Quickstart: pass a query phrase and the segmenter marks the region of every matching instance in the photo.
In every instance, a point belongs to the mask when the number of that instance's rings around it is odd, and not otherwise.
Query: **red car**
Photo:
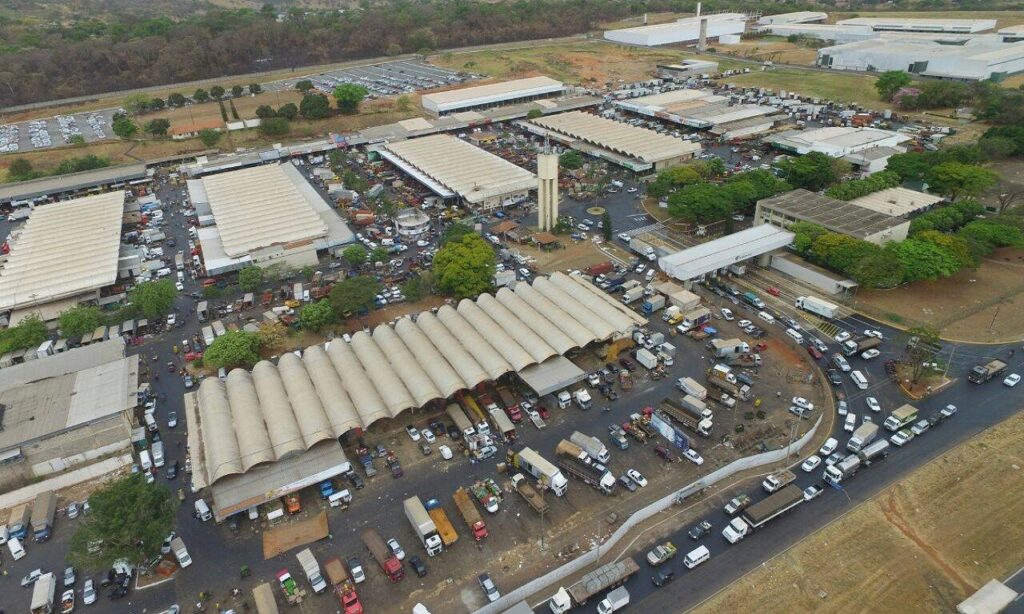
[[[546,420],[550,418],[550,412],[544,405],[539,405],[535,408],[542,419]]]
[[[806,347],[808,352],[815,360],[819,360],[823,358],[822,354],[814,345],[810,345]]]
[[[767,288],[767,292],[773,296],[778,297],[780,296],[780,290],[773,286],[771,286]]]
[[[661,458],[668,462],[675,462],[677,459],[673,453],[667,448],[663,446],[656,446],[654,449],[655,454]]]

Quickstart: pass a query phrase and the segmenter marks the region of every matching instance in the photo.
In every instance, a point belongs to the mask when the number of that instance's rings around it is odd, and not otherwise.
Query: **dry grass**
[[[640,27],[644,25],[643,15],[634,17],[624,18],[617,21],[601,23],[594,29],[601,30],[622,29],[627,28]],[[661,13],[646,13],[647,25],[652,25],[672,22],[684,17],[693,15],[690,13],[683,13],[663,12]]]
[[[867,108],[883,109],[889,106],[878,98],[874,85],[877,77],[838,72],[828,72],[781,68],[775,68],[764,71],[752,68],[750,73],[731,76],[723,79],[724,82],[746,87],[762,87],[778,90],[794,91],[806,96],[820,97],[837,101],[857,103]]]
[[[817,57],[817,50],[793,43],[789,43],[786,39],[763,38],[761,39],[745,40],[735,45],[728,45],[718,44],[717,49],[722,52],[748,59],[760,61],[769,61],[779,64],[814,65]]]

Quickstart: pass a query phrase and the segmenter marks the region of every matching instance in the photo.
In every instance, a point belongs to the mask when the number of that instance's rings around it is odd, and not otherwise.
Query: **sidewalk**
[[[125,467],[131,467],[134,458],[129,454],[115,457],[78,469],[57,476],[7,493],[0,494],[0,509],[8,509],[20,504],[33,501],[39,493],[49,490],[58,491],[65,488],[96,479]]]

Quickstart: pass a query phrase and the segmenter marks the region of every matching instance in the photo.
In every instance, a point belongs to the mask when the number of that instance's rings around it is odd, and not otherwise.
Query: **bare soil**
[[[269,559],[295,548],[315,542],[328,536],[329,531],[326,511],[321,511],[314,516],[299,520],[293,520],[286,517],[284,524],[266,529],[263,533],[263,544],[264,558]]]

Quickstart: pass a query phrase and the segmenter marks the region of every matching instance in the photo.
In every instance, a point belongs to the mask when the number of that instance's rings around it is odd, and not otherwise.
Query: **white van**
[[[150,455],[148,450],[142,450],[140,453],[140,464],[143,472],[148,472],[152,467],[152,463]]]
[[[683,563],[687,568],[692,569],[700,564],[710,559],[710,552],[706,546],[701,546],[688,553],[684,558]]]
[[[154,412],[152,411],[148,411],[144,414],[144,418],[146,425],[147,429],[151,432],[158,431],[158,425],[155,419]]]
[[[328,500],[330,507],[347,507],[350,502],[351,502],[352,498],[350,491],[346,489],[343,489],[328,496]]]
[[[26,553],[18,538],[12,536],[7,542],[8,547],[12,557],[14,560],[18,560],[24,557]]]
[[[850,376],[853,381],[860,390],[865,390],[869,388],[868,382],[865,376],[858,370],[856,370],[851,372]]]
[[[773,316],[765,311],[761,311],[757,314],[759,318],[770,324],[774,324],[775,320]]]
[[[799,332],[792,328],[788,328],[785,332],[787,336],[793,339],[797,344],[801,345],[805,342],[803,336]]]
[[[195,501],[194,505],[197,516],[204,522],[209,521],[212,517],[210,510],[205,500],[200,498]]]

